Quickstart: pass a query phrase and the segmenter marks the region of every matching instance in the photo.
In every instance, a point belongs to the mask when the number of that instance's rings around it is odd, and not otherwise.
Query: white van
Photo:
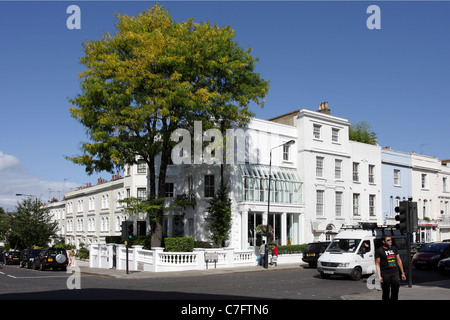
[[[381,228],[367,230],[360,228],[352,228],[350,229],[345,229],[336,236],[325,251],[318,260],[317,269],[323,278],[328,278],[332,275],[344,275],[349,276],[354,280],[360,280],[362,275],[371,274],[376,273],[375,260],[375,250],[382,245],[381,238],[384,233],[391,236],[393,240],[393,245],[397,247],[401,256],[405,270],[409,260],[406,251],[406,238],[400,234],[397,230]]]

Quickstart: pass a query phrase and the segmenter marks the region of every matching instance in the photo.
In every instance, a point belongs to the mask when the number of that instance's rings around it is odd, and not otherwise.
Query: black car
[[[324,253],[328,246],[329,246],[330,242],[314,242],[308,244],[303,252],[303,255],[302,260],[307,263],[308,263],[310,267],[316,267],[318,258]]]
[[[67,271],[68,259],[67,254],[65,249],[50,248],[46,248],[41,250],[41,252],[35,258],[33,264],[35,270],[39,269],[42,271],[48,268],[52,268],[53,270],[60,269],[64,271]]]
[[[26,249],[22,251],[20,258],[20,264],[19,262],[20,267],[31,268],[33,265],[35,257],[42,251],[39,249]]]
[[[20,260],[20,252],[8,252],[8,253],[5,260],[5,264],[19,264]]]
[[[450,275],[450,258],[446,258],[444,259],[443,259],[438,262],[438,266],[437,266],[440,273],[444,275]]]

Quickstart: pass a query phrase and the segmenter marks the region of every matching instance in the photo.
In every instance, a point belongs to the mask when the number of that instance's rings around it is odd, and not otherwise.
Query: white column
[[[241,243],[240,248],[243,250],[247,249],[248,245],[248,211],[242,211],[241,214]]]

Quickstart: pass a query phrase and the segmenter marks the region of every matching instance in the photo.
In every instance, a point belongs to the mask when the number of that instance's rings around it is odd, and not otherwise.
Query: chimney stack
[[[328,107],[328,102],[321,102],[323,103],[319,103],[319,109],[316,111],[319,112],[326,114],[330,114],[330,109]]]

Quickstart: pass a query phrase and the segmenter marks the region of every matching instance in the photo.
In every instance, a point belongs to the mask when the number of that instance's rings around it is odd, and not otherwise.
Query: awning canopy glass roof
[[[248,177],[262,179],[269,179],[269,165],[251,164],[242,164],[239,165],[241,173],[244,177]],[[271,169],[271,179],[274,180],[286,181],[295,182],[301,182],[299,175],[296,169],[292,168],[286,168],[282,167],[272,166]]]

